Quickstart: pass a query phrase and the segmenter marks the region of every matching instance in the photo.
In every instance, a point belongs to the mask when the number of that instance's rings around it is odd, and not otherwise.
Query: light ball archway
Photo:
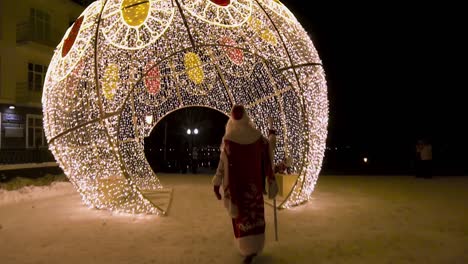
[[[293,15],[283,4],[276,0],[99,0],[91,4],[68,30],[56,50],[47,72],[42,101],[46,136],[51,150],[59,164],[82,197],[84,203],[91,207],[134,213],[165,214],[165,210],[149,200],[144,193],[163,187],[145,159],[143,141],[157,122],[169,112],[188,106],[206,106],[228,114],[233,104],[243,104],[258,127],[266,134],[268,117],[272,117],[279,134],[275,161],[281,160],[286,156],[292,157],[294,173],[299,175],[293,189],[279,207],[288,208],[309,200],[320,172],[325,146],[328,117],[328,102],[324,72],[318,55],[308,35]]]

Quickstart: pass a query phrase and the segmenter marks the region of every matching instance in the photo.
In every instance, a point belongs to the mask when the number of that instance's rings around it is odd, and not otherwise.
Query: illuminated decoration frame
[[[309,201],[319,174],[324,154],[328,120],[328,103],[325,77],[321,61],[310,38],[291,12],[276,0],[100,0],[90,5],[70,28],[56,49],[47,73],[42,100],[46,136],[51,150],[63,170],[89,207],[125,212],[164,215],[168,211],[149,198],[149,194],[162,189],[162,185],[145,158],[143,139],[164,115],[183,107],[200,106],[209,107],[228,114],[233,104],[244,104],[253,121],[266,136],[268,129],[267,119],[271,116],[278,133],[275,161],[279,162],[286,157],[292,157],[292,172],[298,176],[292,190],[278,206],[285,209]]]

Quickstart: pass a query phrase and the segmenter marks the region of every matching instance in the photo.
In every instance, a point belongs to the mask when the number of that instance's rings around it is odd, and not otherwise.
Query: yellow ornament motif
[[[274,33],[269,29],[265,27],[262,21],[256,18],[256,19],[251,20],[251,26],[255,32],[259,35],[262,40],[270,44],[271,45],[275,46],[279,43]]]
[[[253,30],[257,33],[261,31],[263,27],[263,22],[256,18],[250,20],[250,24]]]
[[[204,78],[204,74],[202,66],[202,62],[199,56],[192,52],[190,52],[185,55],[184,62],[187,74],[190,80],[192,80],[195,84],[199,84],[203,83]]]
[[[268,29],[266,29],[260,33],[260,36],[263,40],[272,45],[275,46],[278,44],[278,41],[276,37],[272,31]]]
[[[141,0],[123,0],[121,7],[122,15],[123,18],[126,23],[130,26],[138,27],[139,26],[143,24],[148,16],[150,8],[150,6],[149,1]]]
[[[119,81],[119,70],[118,65],[114,64],[110,64],[106,69],[104,75],[102,83],[102,87],[103,93],[106,99],[110,100],[114,98],[116,88]]]

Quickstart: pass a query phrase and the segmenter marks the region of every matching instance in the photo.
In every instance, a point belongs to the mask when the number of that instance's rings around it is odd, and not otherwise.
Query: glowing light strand
[[[272,0],[235,0],[229,1],[187,0],[176,6],[169,0],[151,0],[142,4],[139,0],[110,0],[95,2],[83,12],[83,24],[74,26],[78,33],[71,36],[65,54],[62,49],[68,32],[57,48],[48,70],[43,95],[45,132],[52,152],[70,180],[81,195],[84,203],[91,207],[134,213],[165,214],[164,204],[155,203],[145,195],[162,189],[162,185],[145,159],[143,139],[164,116],[183,107],[204,106],[228,114],[233,103],[244,103],[255,124],[266,134],[268,117],[272,117],[278,132],[278,150],[274,160],[278,162],[288,156],[292,158],[292,171],[298,176],[293,189],[281,204],[281,208],[289,208],[309,200],[318,177],[324,153],[328,120],[328,103],[324,72],[319,57],[308,35],[283,4]],[[123,15],[121,7],[136,7]]]

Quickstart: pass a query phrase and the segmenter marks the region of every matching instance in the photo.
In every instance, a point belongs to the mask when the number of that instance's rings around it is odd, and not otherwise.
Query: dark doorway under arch
[[[219,160],[219,146],[225,131],[225,126],[228,118],[225,114],[211,108],[205,107],[189,107],[179,109],[168,114],[159,121],[153,128],[149,136],[144,139],[144,149],[146,158],[154,172],[184,173],[211,172],[216,169],[217,164]],[[194,133],[193,129],[197,129],[197,134]],[[190,128],[190,134],[187,133]]]

